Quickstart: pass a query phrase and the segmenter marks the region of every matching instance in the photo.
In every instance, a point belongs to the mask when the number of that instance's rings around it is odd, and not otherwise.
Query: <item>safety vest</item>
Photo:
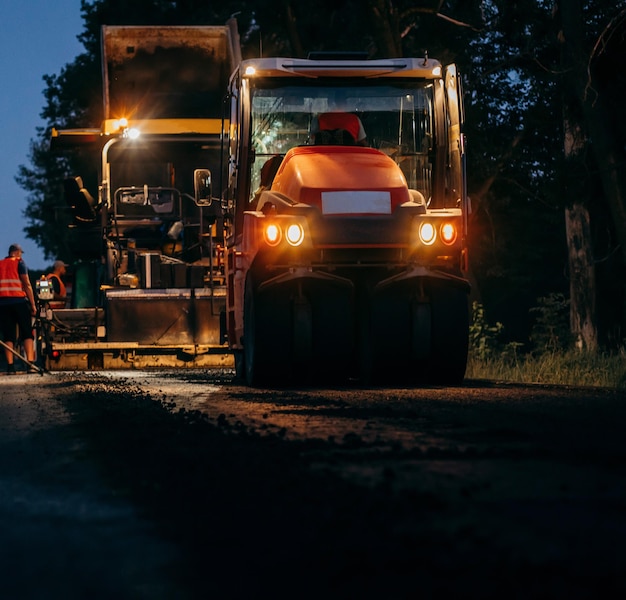
[[[26,298],[26,294],[24,290],[19,276],[18,269],[19,258],[15,257],[7,257],[7,258],[0,260],[0,297]]]
[[[330,131],[338,129],[342,129],[347,131],[351,134],[355,141],[358,141],[358,137],[360,129],[360,122],[358,117],[354,114],[342,112],[330,112],[320,114],[318,118],[319,130],[324,131],[322,130]]]
[[[66,291],[66,287],[61,279],[56,273],[51,273],[46,276],[47,281],[48,280],[56,279],[59,284],[59,290],[58,294],[60,298],[50,301],[49,304],[50,308],[65,308],[66,298],[67,293]]]

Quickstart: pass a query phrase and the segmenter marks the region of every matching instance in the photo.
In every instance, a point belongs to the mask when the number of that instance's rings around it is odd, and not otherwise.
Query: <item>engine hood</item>
[[[317,207],[325,215],[381,214],[392,214],[398,206],[411,200],[406,180],[401,170],[391,158],[376,149],[348,146],[302,146],[291,149],[285,156],[271,186],[272,191],[283,194],[295,202]]]

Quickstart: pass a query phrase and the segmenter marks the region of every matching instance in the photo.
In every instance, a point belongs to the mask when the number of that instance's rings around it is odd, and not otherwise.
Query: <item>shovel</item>
[[[37,371],[42,377],[45,371],[41,368],[35,364],[29,361],[7,344],[4,341],[0,340],[0,345],[11,352],[11,353],[22,361],[31,368]]]

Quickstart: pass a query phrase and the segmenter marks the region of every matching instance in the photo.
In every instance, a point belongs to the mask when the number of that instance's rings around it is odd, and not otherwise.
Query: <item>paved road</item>
[[[624,394],[608,390],[529,387],[471,382],[456,388],[400,389],[254,390],[235,385],[229,372],[53,374],[0,378],[0,570],[0,598],[437,598],[447,595],[469,598],[595,598],[601,585],[614,598],[626,593],[626,407]]]
[[[0,378],[0,598],[9,599],[175,598],[177,586],[161,571],[178,558],[175,546],[161,541],[152,524],[140,516],[131,502],[103,479],[98,466],[91,457],[83,433],[74,426],[62,400],[76,385],[55,374],[42,377],[22,375]]]

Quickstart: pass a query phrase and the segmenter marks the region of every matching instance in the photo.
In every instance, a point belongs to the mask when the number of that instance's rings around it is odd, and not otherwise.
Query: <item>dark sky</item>
[[[26,192],[19,187],[15,180],[19,165],[28,163],[29,142],[36,137],[36,127],[43,124],[40,115],[44,105],[44,75],[58,74],[63,67],[84,50],[76,38],[82,31],[83,25],[80,13],[80,0],[2,0],[0,24],[0,125],[2,133],[0,140],[0,257],[4,257],[11,243],[19,242],[25,250],[24,259],[29,269],[44,269],[53,262],[44,260],[43,254],[33,242],[26,239],[23,229],[27,225],[22,213],[26,205]]]

